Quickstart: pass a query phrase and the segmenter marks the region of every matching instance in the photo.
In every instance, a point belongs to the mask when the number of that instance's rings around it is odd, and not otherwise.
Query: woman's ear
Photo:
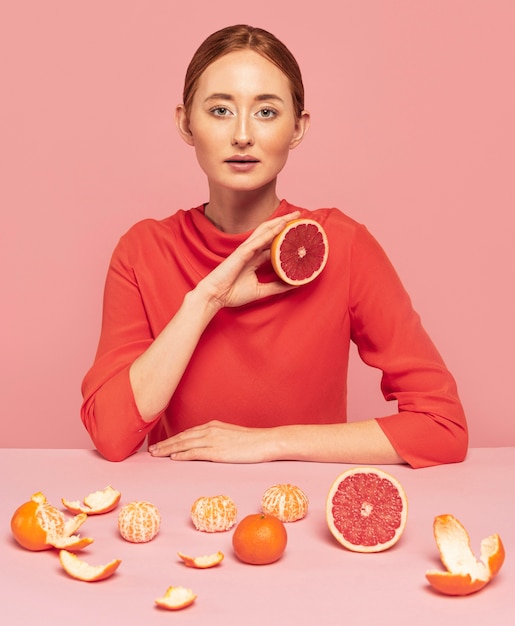
[[[303,138],[308,131],[310,124],[310,113],[307,111],[302,111],[301,116],[297,119],[293,136],[290,145],[290,149],[296,148],[301,142]]]
[[[189,123],[189,119],[184,105],[180,104],[176,106],[175,115],[175,122],[180,135],[187,144],[193,146],[194,142],[193,136],[191,131]]]

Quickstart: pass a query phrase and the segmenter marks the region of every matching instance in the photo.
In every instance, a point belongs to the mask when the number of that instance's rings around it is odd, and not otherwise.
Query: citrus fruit
[[[504,547],[500,538],[496,533],[482,540],[480,550],[480,559],[477,560],[470,546],[470,538],[465,528],[453,515],[446,514],[435,517],[433,527],[434,536],[439,550],[441,559],[447,571],[430,570],[426,571],[426,578],[435,589],[442,593],[450,595],[467,595],[478,591],[487,585],[500,569],[504,561],[505,555]]]
[[[170,586],[167,590],[164,595],[155,600],[155,604],[161,608],[171,610],[177,610],[182,609],[192,604],[197,597],[192,590],[181,586]]]
[[[283,522],[274,516],[263,513],[249,514],[239,522],[234,531],[232,539],[232,543],[235,554],[243,562],[256,565],[268,564],[277,561],[284,553],[287,543],[287,533]]]
[[[321,273],[327,263],[328,255],[328,241],[325,231],[317,221],[305,218],[300,218],[289,222],[286,226],[274,239],[271,245],[271,260],[272,266],[277,275],[285,282],[292,285],[302,285],[312,281]]]
[[[52,547],[59,549],[65,549],[69,551],[79,551],[90,545],[94,540],[90,537],[80,537],[80,535],[73,535],[69,536],[65,536],[53,539],[52,542]]]
[[[235,503],[230,497],[223,495],[205,496],[196,499],[191,508],[191,517],[194,525],[197,530],[207,532],[212,532],[227,531],[235,524],[237,515],[237,509]]]
[[[80,501],[71,501],[64,498],[61,499],[63,506],[73,513],[77,514],[82,513],[89,515],[103,514],[111,511],[116,507],[121,497],[121,493],[108,485],[104,490],[94,492],[85,497],[82,504]]]
[[[11,530],[14,537],[21,546],[29,550],[37,551],[66,546],[75,549],[80,549],[94,540],[90,538],[81,539],[73,534],[88,517],[82,513],[67,521],[63,513],[48,502],[44,494],[38,492],[32,495],[31,499],[18,507],[11,518]]]
[[[160,529],[161,517],[157,507],[149,502],[143,501],[134,501],[127,504],[121,508],[118,517],[118,526],[121,536],[126,540],[133,543],[144,543],[150,541],[156,536]]]
[[[224,558],[224,554],[219,551],[213,554],[201,556],[194,557],[188,556],[178,551],[178,555],[182,560],[186,566],[199,569],[205,569],[213,567],[219,564]]]
[[[266,490],[262,497],[262,508],[263,512],[275,516],[283,522],[292,522],[302,519],[307,513],[309,501],[305,493],[299,487],[286,483],[272,486]]]
[[[358,552],[378,552],[388,549],[398,541],[404,530],[407,519],[407,499],[403,488],[394,477],[379,469],[368,467],[359,467],[350,469],[338,476],[329,490],[326,506],[326,518],[330,530],[339,543],[351,550]]]
[[[116,570],[121,563],[121,559],[115,559],[104,565],[93,566],[80,559],[76,555],[62,549],[59,553],[60,562],[67,574],[76,579],[87,582],[93,582],[103,580],[111,576]]]

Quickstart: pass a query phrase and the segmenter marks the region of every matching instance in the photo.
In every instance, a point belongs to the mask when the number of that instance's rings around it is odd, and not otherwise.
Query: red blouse
[[[208,325],[166,410],[151,423],[144,422],[138,412],[129,381],[129,366],[151,343],[177,311],[186,293],[236,248],[249,234],[229,234],[219,231],[204,215],[202,206],[158,221],[149,219],[136,224],[121,239],[112,256],[105,287],[102,329],[96,358],[83,383],[82,420],[99,452],[110,460],[121,460],[138,450],[147,435],[151,444],[190,427],[214,419],[252,427],[268,427],[287,424],[324,424],[346,422],[347,375],[350,341],[354,341],[364,362],[383,371],[381,388],[386,400],[397,400],[397,413],[376,419],[398,453],[414,468],[464,460],[468,439],[466,421],[454,380],[422,326],[408,296],[385,253],[365,228],[336,209],[302,210],[302,216],[318,220],[327,232],[330,253],[325,269],[315,281],[294,290],[241,307],[222,309]],[[284,214],[297,209],[283,200],[273,216]],[[260,269],[261,281],[275,279],[270,265]]]

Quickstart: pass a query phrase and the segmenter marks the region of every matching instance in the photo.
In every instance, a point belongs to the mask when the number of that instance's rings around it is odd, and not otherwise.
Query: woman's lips
[[[251,156],[247,155],[236,155],[224,160],[232,169],[237,171],[244,172],[251,170],[255,165],[259,163],[257,159]]]

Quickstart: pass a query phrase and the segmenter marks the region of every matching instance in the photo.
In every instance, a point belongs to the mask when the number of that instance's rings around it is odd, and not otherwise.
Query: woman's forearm
[[[130,381],[137,407],[143,420],[150,422],[166,408],[188,364],[202,334],[218,309],[201,295],[198,290],[193,290],[186,295],[180,308],[172,319],[144,353],[135,360],[130,369]]]
[[[404,463],[378,424],[375,419],[363,421],[340,424],[306,426],[302,425],[282,426],[270,430],[271,451],[274,459],[365,464],[393,464]]]

